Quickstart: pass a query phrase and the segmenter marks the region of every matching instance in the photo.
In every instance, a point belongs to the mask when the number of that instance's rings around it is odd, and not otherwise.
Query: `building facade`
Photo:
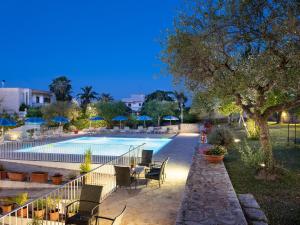
[[[31,107],[38,107],[51,103],[55,101],[55,97],[54,94],[48,91],[37,90],[33,89],[25,88],[0,88],[0,111],[2,112],[4,111],[8,113],[20,113],[19,109],[22,104],[24,104]]]
[[[145,95],[143,94],[134,94],[132,95],[128,98],[123,98],[122,101],[123,102],[125,103],[127,107],[129,107],[132,111],[136,113],[140,112],[143,104],[145,100]]]

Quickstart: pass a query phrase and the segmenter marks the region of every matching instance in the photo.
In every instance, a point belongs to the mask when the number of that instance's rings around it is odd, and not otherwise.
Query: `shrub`
[[[249,167],[257,169],[259,169],[264,160],[264,156],[262,151],[260,150],[262,149],[255,149],[251,148],[247,141],[245,139],[242,144],[239,146],[238,150],[241,156],[241,159],[246,166]]]
[[[226,147],[228,147],[234,143],[234,138],[232,133],[229,129],[222,127],[218,127],[211,132],[208,137],[208,143],[214,145],[220,145]]]
[[[92,154],[91,149],[87,149],[89,150],[86,150],[84,157],[84,161],[80,166],[80,172],[82,173],[86,173],[90,171],[91,169],[91,162]]]
[[[88,119],[82,118],[77,120],[76,120],[73,122],[72,123],[78,130],[82,130],[88,128],[89,128],[90,123]]]
[[[214,146],[207,151],[206,152],[205,154],[208,155],[219,155],[217,156],[221,155],[225,155],[227,152],[226,148],[224,146],[216,145]]]
[[[71,124],[68,128],[68,130],[70,130],[72,132],[76,131],[77,130],[78,130],[76,126],[72,125]]]
[[[259,139],[259,132],[260,132],[259,128],[255,122],[254,120],[250,119],[248,119],[246,123],[247,131],[248,129],[247,135],[249,139],[255,140]]]
[[[28,193],[26,192],[22,193],[20,193],[20,194],[13,198],[13,201],[19,206],[21,206],[25,204],[28,200]]]

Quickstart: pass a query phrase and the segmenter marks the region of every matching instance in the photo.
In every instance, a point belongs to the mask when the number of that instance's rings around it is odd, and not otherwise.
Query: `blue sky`
[[[78,92],[79,88],[86,85],[92,85],[97,92],[109,92],[116,98],[121,98],[133,93],[147,93],[157,89],[173,90],[172,76],[165,76],[160,73],[161,63],[158,58],[161,48],[159,41],[163,36],[165,30],[172,27],[173,19],[180,5],[179,0],[163,0],[140,1],[135,0],[102,1],[96,0],[92,1],[72,0],[32,1],[10,0],[1,2],[0,9],[0,80],[6,80],[6,87],[25,87],[46,89],[53,78],[60,75],[67,75],[72,81],[74,93]]]

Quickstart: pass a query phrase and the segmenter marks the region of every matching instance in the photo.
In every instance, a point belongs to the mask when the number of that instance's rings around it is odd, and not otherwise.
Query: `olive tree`
[[[264,155],[264,159],[267,169],[272,170],[274,166],[272,149],[267,121],[272,113],[300,105],[300,38],[299,5],[297,0],[283,1],[272,0],[268,1],[212,0],[190,0],[176,19],[173,31],[168,34],[162,56],[162,60],[166,63],[168,70],[177,79],[184,79],[187,85],[196,92],[205,93],[222,101],[233,101],[257,123],[260,129],[260,141]]]

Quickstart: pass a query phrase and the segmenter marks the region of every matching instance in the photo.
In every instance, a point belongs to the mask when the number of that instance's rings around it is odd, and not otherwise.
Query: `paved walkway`
[[[122,222],[125,225],[170,225],[175,223],[177,214],[183,195],[187,177],[195,148],[199,137],[197,134],[180,134],[157,154],[154,156],[155,160],[163,160],[167,157],[171,157],[166,169],[167,173],[166,182],[159,189],[157,181],[152,181],[148,186],[140,185],[137,190],[119,189],[104,201],[101,206],[101,215],[112,216],[117,215],[126,204],[127,206],[127,210]]]
[[[225,167],[223,163],[215,164],[209,163],[204,160],[201,153],[197,150],[189,174],[184,198],[181,207],[180,212],[178,213],[176,225],[246,225],[247,223],[233,187]]]

